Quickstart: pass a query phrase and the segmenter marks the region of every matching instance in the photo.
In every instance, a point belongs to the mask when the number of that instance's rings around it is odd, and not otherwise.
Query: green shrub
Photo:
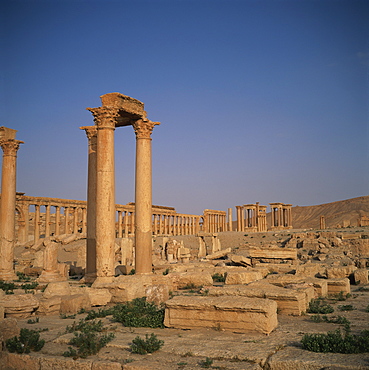
[[[332,306],[323,302],[324,301],[320,298],[316,298],[318,299],[312,299],[309,303],[309,307],[307,311],[309,313],[321,314],[325,314],[334,312],[334,310]]]
[[[143,355],[148,353],[152,353],[158,350],[164,345],[164,341],[160,340],[157,339],[156,335],[152,333],[149,338],[148,334],[146,334],[146,338],[145,340],[138,336],[134,339],[130,345],[130,346],[132,353],[135,353]]]
[[[6,294],[13,294],[15,293],[13,291],[16,287],[14,283],[6,282],[0,280],[0,289],[4,291],[5,291]]]
[[[74,337],[70,340],[69,344],[76,346],[78,350],[69,347],[69,351],[64,352],[62,356],[69,357],[78,357],[85,358],[91,355],[98,353],[101,348],[102,348],[116,336],[112,333],[102,335],[95,332],[83,332],[81,333],[74,333]]]
[[[21,289],[24,289],[27,294],[27,291],[32,290],[33,290],[39,285],[38,282],[33,282],[31,283],[26,283],[21,285]]]
[[[37,316],[34,320],[32,319],[28,319],[27,322],[29,324],[34,324],[39,322],[39,318]]]
[[[18,276],[18,280],[16,281],[30,281],[31,278],[28,276],[27,276],[22,272],[17,271],[16,274]]]
[[[214,361],[210,358],[208,357],[207,356],[205,360],[199,361],[199,363],[200,367],[205,368],[210,368],[212,366],[213,362]]]
[[[215,273],[216,274],[212,275],[212,278],[214,282],[225,282],[226,278],[223,274]]]
[[[350,325],[350,322],[346,317],[342,316],[333,316],[329,317],[326,315],[321,316],[318,314],[310,317],[311,320],[317,323],[323,322],[339,324],[346,325]]]
[[[85,320],[92,320],[96,318],[103,318],[107,316],[112,315],[116,306],[113,307],[105,309],[99,308],[97,311],[93,310],[88,311],[87,315],[85,318]]]
[[[120,304],[115,307],[113,311],[113,320],[121,323],[127,327],[139,327],[164,328],[164,308],[158,308],[152,303],[146,301],[146,297],[141,298],[137,298],[131,301],[124,304]]]
[[[103,324],[101,320],[100,320],[96,322],[95,320],[91,321],[87,321],[84,319],[80,319],[78,323],[74,322],[71,326],[66,326],[66,331],[67,333],[71,333],[76,331],[80,331],[85,333],[94,332],[101,332],[103,329]]]
[[[341,311],[350,311],[355,309],[355,307],[351,305],[342,305],[338,306],[338,309]]]
[[[90,355],[94,355],[95,354],[110,341],[116,336],[112,333],[102,335],[98,333],[103,331],[103,324],[101,320],[97,321],[86,321],[85,319],[81,319],[78,323],[74,322],[71,326],[67,326],[66,331],[70,333],[73,332],[74,336],[70,341],[69,344],[74,345],[77,349],[77,350],[69,346],[69,350],[63,353],[63,356],[68,357],[79,358],[77,357],[85,358]]]
[[[30,353],[30,351],[39,351],[44,347],[45,342],[42,338],[40,341],[40,335],[37,331],[24,328],[20,329],[20,334],[19,338],[16,336],[7,340],[6,341],[6,346],[9,352],[16,352],[20,354],[25,353]]]
[[[305,334],[301,340],[302,348],[311,351],[317,352],[321,352],[346,353],[346,354],[353,353],[363,353],[369,351],[369,330],[364,331],[357,335],[351,335],[350,331],[347,327],[343,336],[339,329],[333,332],[329,332],[326,334]]]

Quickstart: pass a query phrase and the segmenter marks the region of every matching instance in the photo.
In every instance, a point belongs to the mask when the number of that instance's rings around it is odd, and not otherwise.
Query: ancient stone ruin
[[[81,127],[88,139],[88,178],[87,201],[29,196],[16,192],[16,155],[22,141],[15,140],[16,130],[0,127],[0,144],[3,150],[2,189],[0,204],[0,282],[4,288],[0,292],[0,329],[3,350],[0,354],[0,369],[50,368],[127,369],[167,369],[184,368],[179,356],[216,359],[228,369],[318,369],[328,366],[348,364],[345,369],[361,369],[366,360],[360,355],[337,356],[321,354],[317,357],[291,344],[287,332],[292,331],[291,337],[295,341],[301,339],[301,330],[309,332],[305,316],[312,302],[328,298],[354,296],[361,305],[362,314],[355,316],[358,323],[365,315],[365,293],[353,294],[353,286],[368,286],[369,246],[369,230],[364,216],[358,229],[326,230],[324,216],[320,220],[321,230],[293,230],[292,204],[270,203],[270,225],[267,221],[267,206],[258,203],[236,206],[236,221],[232,220],[232,207],[225,211],[205,209],[202,215],[180,214],[172,207],[152,205],[151,164],[151,133],[159,123],[148,119],[142,102],[119,93],[111,93],[101,96],[102,106],[88,109],[93,115],[94,125]],[[90,310],[104,309],[143,298],[164,310],[164,324],[170,344],[159,352],[166,354],[165,360],[153,356],[144,363],[123,350],[125,341],[134,339],[134,332],[118,330],[115,338],[100,357],[74,360],[62,357],[56,348],[67,349],[68,339],[60,333],[60,317],[74,317]],[[115,128],[132,126],[136,137],[135,201],[124,205],[115,204],[114,141]],[[33,318],[53,326],[49,335],[45,331],[46,345],[41,354],[18,354],[7,352],[4,342],[15,335]],[[207,345],[198,345],[197,341],[203,334]],[[19,281],[26,277],[31,281],[27,286]],[[360,325],[367,330],[369,319]],[[292,329],[294,321],[298,323],[298,329]],[[241,337],[244,346],[236,345]]]

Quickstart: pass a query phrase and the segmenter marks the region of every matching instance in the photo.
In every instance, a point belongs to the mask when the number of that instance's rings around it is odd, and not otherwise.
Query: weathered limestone
[[[347,294],[351,292],[350,287],[350,282],[348,278],[342,278],[340,279],[327,279],[327,280],[328,295],[332,295],[339,294],[341,291],[343,294]]]
[[[80,128],[85,130],[88,140],[88,174],[87,197],[87,230],[86,253],[86,269],[84,278],[85,282],[93,282],[96,278],[96,216],[95,218],[96,210],[96,197],[97,175],[97,130],[95,126],[86,126]]]
[[[195,296],[191,297],[181,296],[177,296],[166,302],[164,326],[182,329],[207,328],[220,328],[226,330],[243,333],[256,331],[261,333],[268,334],[274,330],[278,325],[277,316],[277,304],[271,300],[263,299],[230,296],[224,297],[209,297]]]
[[[60,281],[65,281],[67,276],[63,276],[60,272],[57,256],[58,254],[59,243],[57,243],[47,238],[44,242],[45,248],[43,252],[44,261],[43,266],[43,270],[41,274],[37,280],[42,283]]]
[[[213,280],[210,272],[184,272],[180,273],[171,273],[169,277],[172,281],[176,289],[182,289],[186,287],[196,287],[212,285],[213,284]]]
[[[309,298],[307,296],[306,289],[287,289],[273,285],[263,281],[259,281],[246,285],[228,285],[221,287],[207,287],[207,294],[210,296],[222,297],[223,296],[238,296],[252,298],[266,298],[276,302],[278,309],[278,313],[289,315],[301,315],[306,311],[310,296],[313,294],[313,288],[310,289]]]
[[[368,271],[366,268],[362,268],[360,269],[356,269],[358,270],[354,271],[354,279],[356,284],[369,284]]]
[[[16,279],[13,266],[15,237],[15,220],[16,198],[16,164],[17,152],[22,141],[15,140],[16,130],[11,129],[4,127],[0,127],[0,145],[3,151],[2,172],[0,210],[0,279],[5,280],[11,280]]]
[[[91,309],[91,301],[90,303],[89,295],[85,294],[73,294],[75,295],[62,296],[61,298],[60,311],[61,314],[75,314],[78,312],[82,309],[86,309],[87,310]]]
[[[248,284],[254,281],[263,279],[263,276],[261,272],[257,270],[249,269],[246,270],[241,272],[242,271],[227,272],[226,275],[225,284],[228,285],[244,284]]]
[[[97,130],[97,134],[96,183],[96,231],[95,235],[96,241],[96,273],[98,278],[109,278],[114,276],[115,221],[115,189],[114,154],[114,132],[119,112],[118,108],[108,107],[101,107],[97,108],[87,108],[92,112]]]
[[[297,258],[297,250],[294,248],[284,248],[276,247],[270,246],[272,247],[262,248],[257,248],[255,247],[250,249],[250,256],[251,258],[260,259],[280,259],[284,260],[285,259],[296,260]]]
[[[34,295],[30,294],[9,294],[11,295],[6,295],[2,297],[0,302],[4,307],[4,312],[6,317],[25,318],[29,317],[37,308],[39,305],[39,301]]]
[[[135,199],[136,218],[135,219],[135,266],[136,274],[147,274],[152,272],[152,174],[151,136],[154,126],[161,124],[158,122],[153,122],[147,119],[140,119],[133,123],[133,127],[136,135],[136,164]]]

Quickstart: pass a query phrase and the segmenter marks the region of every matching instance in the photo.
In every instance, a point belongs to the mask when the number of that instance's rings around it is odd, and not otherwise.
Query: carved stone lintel
[[[94,121],[97,128],[98,129],[115,129],[119,115],[119,109],[117,108],[105,107],[100,107],[96,108],[86,108],[93,114],[94,118]]]
[[[11,139],[8,140],[6,140],[0,141],[0,145],[3,151],[4,156],[16,156],[20,145],[21,144],[25,142],[17,140]]]
[[[133,126],[136,136],[137,139],[150,139],[153,129],[155,125],[160,125],[160,123],[158,122],[153,122],[147,119],[142,119],[134,122],[132,126]]]

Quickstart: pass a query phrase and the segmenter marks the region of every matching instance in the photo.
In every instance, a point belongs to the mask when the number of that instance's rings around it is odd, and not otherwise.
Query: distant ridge
[[[326,228],[330,228],[350,226],[357,226],[357,220],[362,216],[369,216],[369,195],[355,198],[318,205],[312,206],[298,206],[292,207],[293,228],[320,228],[320,215],[325,217]]]

